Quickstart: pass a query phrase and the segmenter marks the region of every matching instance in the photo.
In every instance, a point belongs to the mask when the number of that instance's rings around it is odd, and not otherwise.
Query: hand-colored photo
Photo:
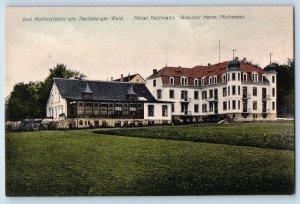
[[[294,8],[290,6],[242,6],[238,7],[6,7],[5,14],[5,151],[6,196],[144,196],[199,195],[290,195],[295,193],[295,137],[294,114],[295,106],[294,73]]]

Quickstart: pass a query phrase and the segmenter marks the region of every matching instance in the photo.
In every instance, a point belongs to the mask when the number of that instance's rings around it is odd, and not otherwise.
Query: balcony
[[[180,99],[182,103],[183,102],[188,102],[186,103],[191,102],[191,98],[189,98],[185,97],[187,98],[182,98]]]
[[[211,101],[218,101],[218,96],[213,96],[215,97],[210,97],[206,100]]]
[[[250,99],[251,98],[251,94],[243,94],[243,99]]]
[[[262,100],[271,100],[271,95],[263,95],[262,98]]]
[[[263,109],[262,112],[265,113],[270,113],[271,111],[271,109]]]

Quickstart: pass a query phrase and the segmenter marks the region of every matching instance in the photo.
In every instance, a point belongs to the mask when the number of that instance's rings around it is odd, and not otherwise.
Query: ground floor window
[[[175,112],[175,105],[174,104],[175,103],[171,104],[171,111],[174,112]]]
[[[196,104],[194,106],[194,112],[197,113],[199,112],[199,106],[200,105]]]
[[[235,110],[236,108],[236,100],[233,100],[232,103],[232,109]]]
[[[227,109],[227,102],[223,102],[223,110],[226,111]]]
[[[203,113],[207,112],[207,104],[203,104],[202,107],[202,111]]]
[[[148,105],[148,116],[154,116],[154,105]]]
[[[166,105],[162,105],[162,116],[168,116],[168,106]]]
[[[253,110],[257,110],[257,101],[253,101]]]

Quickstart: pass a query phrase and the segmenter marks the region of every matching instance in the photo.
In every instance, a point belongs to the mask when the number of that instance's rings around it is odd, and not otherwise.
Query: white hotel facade
[[[159,70],[154,69],[152,75],[146,79],[146,86],[152,94],[157,100],[174,102],[171,109],[173,121],[188,122],[216,121],[222,119],[229,118],[235,121],[272,120],[276,120],[277,82],[275,71],[265,71],[260,68],[238,60],[233,60],[229,62],[224,62],[217,64],[205,66],[196,66],[192,68],[172,67],[165,67]]]

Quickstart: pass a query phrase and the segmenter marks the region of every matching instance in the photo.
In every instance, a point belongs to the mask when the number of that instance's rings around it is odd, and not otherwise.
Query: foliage
[[[7,112],[8,110],[7,119],[12,121],[21,120],[27,118],[44,118],[46,115],[46,108],[45,110],[46,105],[53,82],[53,77],[63,78],[80,77],[84,77],[86,76],[75,70],[67,69],[66,65],[62,64],[57,64],[53,69],[49,69],[50,75],[42,82],[30,82],[27,84],[22,82],[15,85],[11,94],[10,98],[8,102]]]
[[[84,196],[93,195],[193,195],[228,194],[289,194],[294,193],[295,178],[294,171],[294,151],[273,149],[255,148],[246,146],[242,146],[185,141],[112,136],[97,134],[89,130],[73,130],[75,131],[34,132],[10,133],[6,135],[6,194],[10,196],[61,196],[80,195]],[[189,127],[191,133],[199,131],[199,127]],[[159,129],[162,135],[168,129]],[[240,132],[244,132],[244,126],[237,126],[241,128]],[[290,125],[286,124],[286,130],[291,129]],[[241,134],[236,133],[231,137],[237,137]],[[256,132],[260,130],[260,125]]]

